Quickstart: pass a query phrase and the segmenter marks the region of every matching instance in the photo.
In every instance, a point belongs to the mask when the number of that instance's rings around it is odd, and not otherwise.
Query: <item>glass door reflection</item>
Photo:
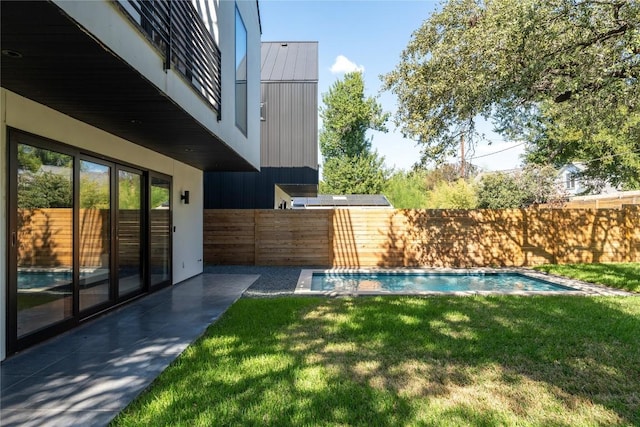
[[[103,164],[86,160],[80,160],[80,172],[79,247],[79,263],[80,267],[79,276],[79,310],[83,311],[93,307],[101,305],[111,300],[111,276],[110,272],[111,242],[111,167]]]
[[[118,258],[118,295],[122,296],[143,290],[144,284],[143,241],[143,178],[141,172],[121,169],[118,172],[118,209],[117,224]]]
[[[17,261],[15,291],[17,307],[17,325],[16,337],[20,338],[69,318],[73,316],[73,175],[73,157],[62,153],[25,144],[19,143],[17,147],[17,193],[15,247],[15,254]]]
[[[150,281],[151,287],[156,287],[170,284],[171,280],[171,179],[157,176],[151,176],[150,195],[149,227],[150,231]]]

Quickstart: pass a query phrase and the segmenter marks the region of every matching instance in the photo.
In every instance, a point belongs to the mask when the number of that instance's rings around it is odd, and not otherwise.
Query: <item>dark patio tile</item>
[[[192,342],[252,284],[258,276],[252,275],[219,275],[205,274],[141,299],[101,317],[88,322],[78,328],[6,360],[0,366],[2,385],[0,389],[0,406],[2,410],[2,425],[39,426],[53,425],[58,426],[82,426],[105,425],[147,386]]]

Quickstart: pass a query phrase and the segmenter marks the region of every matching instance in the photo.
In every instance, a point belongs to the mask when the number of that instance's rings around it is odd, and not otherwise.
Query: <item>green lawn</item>
[[[556,265],[543,265],[534,268],[537,270],[590,282],[601,284],[634,292],[640,292],[640,263],[617,263],[597,264],[578,264]]]
[[[193,345],[160,376],[150,388],[114,421],[114,425],[135,426],[307,425],[418,426],[591,426],[640,425],[640,297],[531,297],[499,296],[491,297],[419,297],[299,298],[241,299]]]

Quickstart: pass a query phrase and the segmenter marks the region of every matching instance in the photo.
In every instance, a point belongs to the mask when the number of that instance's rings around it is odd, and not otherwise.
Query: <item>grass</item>
[[[512,426],[621,426],[640,425],[640,297],[534,297],[419,297],[303,298],[241,299],[193,345],[188,348],[147,390],[113,421],[116,426],[304,425]]]
[[[17,306],[19,311],[35,307],[41,305],[48,304],[52,302],[60,299],[64,297],[59,294],[52,293],[42,291],[44,292],[32,292],[28,294],[19,294],[17,300]]]
[[[555,265],[543,265],[534,268],[537,270],[560,275],[592,283],[596,283],[621,289],[633,292],[640,292],[640,263],[596,263],[594,264],[577,264]]]

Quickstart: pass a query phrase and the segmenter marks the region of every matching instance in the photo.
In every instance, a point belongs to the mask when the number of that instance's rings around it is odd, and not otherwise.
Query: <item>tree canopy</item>
[[[375,194],[381,191],[388,173],[384,168],[383,161],[376,152],[371,150],[371,139],[367,135],[367,130],[387,131],[385,124],[390,114],[384,112],[375,97],[365,97],[365,88],[361,72],[346,73],[344,78],[335,82],[322,97],[324,105],[320,107],[320,116],[324,122],[319,136],[321,153],[324,158],[322,192],[328,192],[344,194]]]
[[[535,204],[548,203],[553,203],[564,198],[564,195],[555,183],[556,177],[556,171],[552,166],[539,167],[529,166],[516,174],[494,173],[489,173],[483,176],[477,189],[478,207],[492,209],[517,208],[525,208]]]
[[[378,194],[382,192],[385,187],[387,179],[389,174],[383,163],[383,159],[378,156],[376,152],[367,152],[351,157],[344,156],[334,157],[326,160],[323,166],[323,181],[320,187],[321,193],[328,194]]]
[[[531,152],[557,163],[571,159],[587,161],[609,155],[615,167],[603,168],[601,161],[588,164],[592,174],[603,176],[624,163],[622,181],[640,172],[640,123],[627,119],[640,111],[640,2],[633,0],[449,0],[414,33],[395,70],[383,76],[384,87],[398,96],[397,124],[404,134],[424,144],[423,156],[439,161],[453,154],[458,147],[460,134],[470,138],[476,133],[474,120],[479,116],[492,119],[498,131],[511,138],[524,139],[529,142]],[[567,144],[567,137],[575,137],[577,132],[580,144]],[[567,130],[566,135],[555,132],[557,126]],[[611,137],[600,138],[604,131]]]
[[[363,76],[361,72],[352,72],[344,75],[343,79],[335,82],[330,88],[328,92],[321,95],[324,106],[320,106],[320,116],[324,123],[319,136],[321,153],[326,158],[343,156],[352,157],[356,156],[371,149],[371,139],[367,137],[366,132],[370,130],[388,131],[385,124],[389,117],[389,113],[383,113],[381,106],[374,97],[365,97]]]

